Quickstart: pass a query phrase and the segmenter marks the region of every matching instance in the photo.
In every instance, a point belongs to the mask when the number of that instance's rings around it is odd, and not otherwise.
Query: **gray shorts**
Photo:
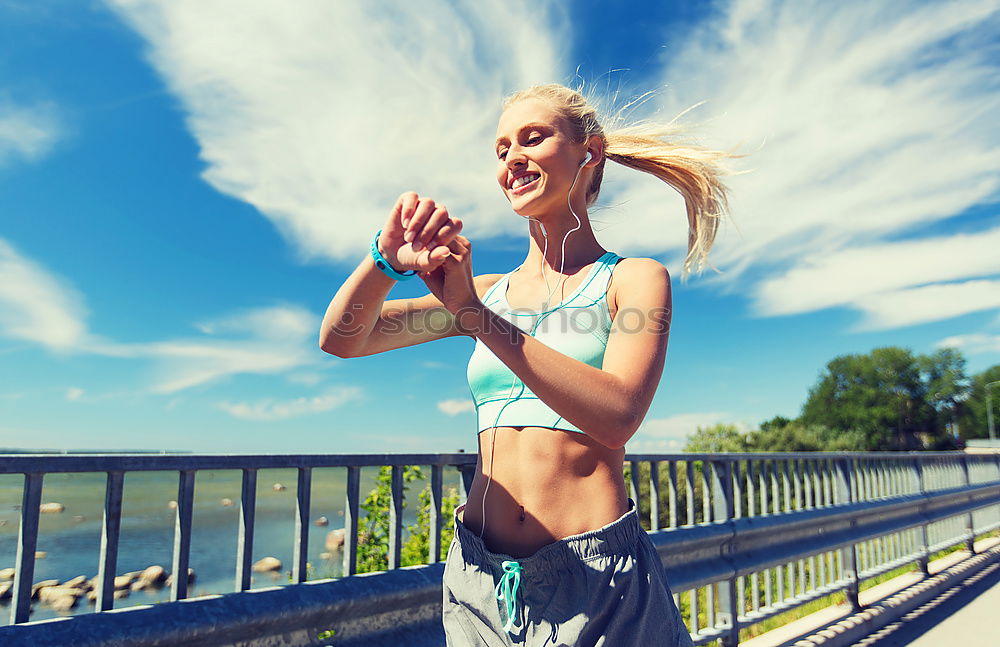
[[[455,516],[455,536],[448,551],[443,578],[443,621],[448,647],[555,646],[631,647],[656,645],[690,647],[694,645],[669,589],[662,564],[650,539],[641,526],[631,499],[629,512],[602,528],[565,538],[545,546],[529,557],[518,559],[489,551],[481,539]]]

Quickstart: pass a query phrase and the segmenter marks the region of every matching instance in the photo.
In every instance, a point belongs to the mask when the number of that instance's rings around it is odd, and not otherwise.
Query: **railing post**
[[[188,576],[194,495],[195,476],[196,472],[192,470],[179,470],[178,495],[175,522],[175,528],[171,592],[170,601],[182,600],[187,598],[189,580]]]
[[[922,523],[919,528],[919,537],[920,545],[918,546],[919,554],[918,562],[921,570],[925,577],[929,577],[929,554],[928,549],[929,543],[928,538],[927,523]],[[925,496],[925,489],[922,463],[919,457],[914,457],[911,462],[912,478],[913,480],[912,487],[915,492],[921,496]]]
[[[843,568],[843,574],[847,581],[845,588],[845,594],[847,601],[851,606],[852,613],[861,610],[859,599],[859,584],[858,579],[856,545],[852,544],[840,549],[841,561]],[[854,501],[852,485],[853,477],[852,469],[853,461],[849,459],[837,459],[836,464],[836,495],[838,504],[848,504]]]
[[[308,467],[299,467],[297,473],[295,532],[293,554],[293,581],[297,583],[305,582],[308,575],[308,555],[310,523],[312,468]],[[347,545],[346,535],[344,545]]]
[[[398,568],[401,563],[402,516],[403,506],[403,466],[393,464],[391,471],[389,520],[390,524],[388,554],[388,569]]]
[[[251,584],[251,575],[255,521],[256,494],[257,484],[257,469],[242,469],[242,479],[241,496],[234,589],[237,592],[248,590]]]
[[[640,513],[641,507],[641,497],[640,478],[641,470],[639,461],[630,461],[630,493],[634,503],[637,516],[641,517]]]
[[[429,547],[427,563],[432,564],[440,561],[442,520],[441,516],[442,500],[443,470],[442,465],[434,464],[431,468],[431,502],[429,524],[429,535],[428,539]]]
[[[976,555],[974,546],[975,536],[973,514],[970,512],[965,515],[966,531],[966,548],[971,555]],[[968,456],[964,455],[960,457],[963,483],[967,487],[971,484],[968,460]]]
[[[342,576],[354,575],[357,569],[358,528],[360,477],[360,466],[348,466],[347,471],[345,513],[345,532],[343,550],[343,563]]]
[[[13,599],[11,607],[11,624],[28,622],[31,602],[42,488],[44,473],[25,473],[15,567],[15,577],[13,585]]]
[[[651,461],[650,464],[650,526],[651,531],[658,531],[660,527],[659,517],[660,513],[659,509],[660,497],[659,461]]]
[[[733,462],[726,460],[711,463],[712,495],[713,521],[727,523],[735,517],[735,505],[733,489]],[[726,647],[737,647],[739,640],[739,609],[736,598],[737,588],[736,576],[732,576],[718,583],[721,621],[727,629],[722,635],[722,644]],[[732,551],[732,542],[727,542],[722,549],[721,555],[724,559]]]
[[[124,472],[120,471],[107,472],[105,503],[102,528],[100,563],[97,581],[96,604],[96,611],[105,611],[113,608],[114,580],[116,575],[122,504]]]
[[[466,502],[474,480],[475,474],[475,465],[459,465],[458,468],[461,477],[460,481],[461,489],[460,496],[462,505]]]

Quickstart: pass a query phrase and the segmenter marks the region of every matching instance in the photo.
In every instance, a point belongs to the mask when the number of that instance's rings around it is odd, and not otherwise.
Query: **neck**
[[[579,217],[579,223],[568,209],[554,217],[541,219],[545,226],[544,233],[541,224],[533,220],[529,222],[530,243],[528,253],[520,272],[535,277],[557,273],[562,269],[562,274],[569,274],[593,262],[607,251],[600,244],[594,235],[585,207],[574,205],[574,209]],[[548,239],[546,250],[546,235]]]

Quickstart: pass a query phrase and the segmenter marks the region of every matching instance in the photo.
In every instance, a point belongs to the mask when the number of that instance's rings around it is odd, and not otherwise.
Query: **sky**
[[[403,2],[219,0],[0,1],[0,447],[292,453],[476,450],[476,421],[465,371],[475,340],[462,336],[363,358],[339,359],[318,350],[319,322],[336,291],[363,258],[398,194],[411,189],[444,202],[474,243],[474,273],[506,273],[525,260],[528,230],[495,185],[492,141],[503,96],[538,82],[582,85],[607,115],[625,109],[625,118],[683,122],[700,145],[743,153],[727,179],[732,215],[716,238],[710,271],[680,282],[688,226],[679,194],[654,178],[609,163],[600,203],[590,213],[599,242],[620,255],[656,258],[673,276],[673,317],[664,376],[629,451],[679,451],[696,427],[723,422],[749,430],[775,415],[795,417],[828,362],[837,356],[895,344],[922,355],[955,346],[972,374],[1000,362],[1000,9],[996,2],[795,1],[639,2],[484,0]],[[423,296],[427,288],[417,279],[395,285],[389,299]]]

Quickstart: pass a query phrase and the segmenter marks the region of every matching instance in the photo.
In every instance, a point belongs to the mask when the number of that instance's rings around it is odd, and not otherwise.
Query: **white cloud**
[[[475,411],[475,403],[470,399],[449,399],[437,402],[437,408],[447,415],[452,416],[471,411]]]
[[[868,315],[867,320],[857,326],[856,330],[874,330],[899,327],[946,319],[978,311],[1000,307],[1000,280],[972,280],[961,283],[947,284],[936,284],[870,296],[858,300],[858,304]]]
[[[258,421],[272,421],[325,412],[341,406],[346,403],[360,399],[363,395],[362,389],[355,387],[341,387],[313,397],[303,397],[288,401],[278,401],[268,398],[251,403],[245,402],[219,402],[217,406],[231,415],[240,419]]]
[[[53,146],[59,137],[60,129],[55,107],[50,103],[42,102],[31,105],[16,105],[0,99],[0,168],[17,158],[34,161],[46,154]]]
[[[72,351],[87,339],[85,319],[86,313],[82,298],[74,288],[30,259],[22,255],[4,240],[0,238],[0,335],[34,342],[53,350]]]
[[[413,189],[443,201],[470,225],[468,231],[478,236],[523,232],[523,222],[512,217],[493,178],[492,142],[502,94],[530,83],[557,80],[562,74],[555,44],[564,39],[547,3],[522,0],[442,0],[386,5],[362,2],[303,1],[290,5],[265,1],[177,2],[162,0],[113,0],[110,5],[149,42],[149,58],[188,113],[188,123],[208,167],[203,177],[218,190],[254,205],[307,257],[320,256],[354,262],[401,192]]]
[[[971,355],[1000,352],[1000,335],[994,335],[983,333],[975,333],[973,334],[967,334],[951,336],[943,339],[935,344],[935,348],[956,347]]]
[[[67,400],[72,401],[78,401],[84,395],[85,391],[84,389],[77,387],[69,387],[66,392],[65,396]]]
[[[738,236],[724,226],[711,259],[724,273],[705,272],[703,280],[729,291],[755,293],[755,309],[762,314],[805,312],[835,305],[871,310],[867,295],[940,281],[977,278],[997,273],[997,230],[977,234],[961,233],[961,221],[950,220],[952,233],[922,242],[923,231],[970,208],[996,200],[1000,177],[1000,131],[993,116],[1000,108],[998,62],[989,43],[1000,15],[993,2],[896,3],[746,0],[729,3],[712,19],[668,41],[667,60],[662,77],[667,89],[646,104],[645,116],[669,119],[698,102],[708,101],[680,121],[703,120],[696,133],[698,142],[723,150],[736,146],[750,157],[730,163],[734,169],[753,169],[750,174],[728,178]],[[668,192],[659,181],[609,164],[606,195],[611,203],[626,201],[622,208],[597,216],[615,223],[599,235],[606,246],[628,254],[672,252],[674,271],[686,251],[686,221],[679,197],[663,205]],[[903,325],[925,321],[926,312],[918,309],[910,320],[903,314],[881,325]],[[895,243],[901,235],[918,239]]]
[[[706,427],[721,423],[728,424],[734,424],[743,431],[749,428],[744,422],[735,420],[732,414],[725,412],[690,412],[663,418],[646,418],[633,437],[633,441],[678,441],[682,447],[688,435],[695,433],[699,426]],[[630,441],[630,450],[632,445]]]
[[[315,350],[314,333],[319,327],[319,318],[301,307],[288,305],[249,309],[217,320],[196,324],[201,331],[212,331],[212,338],[181,339],[132,344],[108,342],[95,345],[90,348],[93,352],[110,356],[148,358],[154,360],[152,393],[172,393],[216,381],[237,374],[278,374],[298,368],[317,364],[323,357]],[[215,338],[220,333],[226,333],[228,338]]]
[[[152,362],[152,384],[146,387],[154,393],[172,393],[241,373],[273,374],[316,365],[327,359],[315,348],[315,337],[320,321],[316,315],[297,305],[281,305],[249,309],[195,325],[205,336],[199,338],[159,340],[137,343],[120,343],[89,332],[85,320],[86,310],[83,297],[71,286],[34,261],[20,254],[0,238],[0,336],[33,342],[51,350],[147,360]]]

